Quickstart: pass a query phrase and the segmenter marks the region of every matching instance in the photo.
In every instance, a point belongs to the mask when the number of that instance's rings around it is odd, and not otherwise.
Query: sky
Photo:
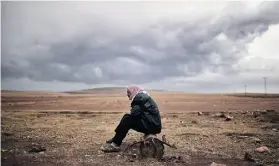
[[[27,2],[13,1],[1,2],[1,88],[8,90],[32,90],[63,91],[112,86],[126,86],[130,84],[138,84],[148,89],[159,89],[191,92],[220,93],[244,92],[246,84],[247,86],[246,92],[264,92],[264,81],[263,77],[267,77],[267,93],[279,93],[279,51],[278,47],[279,39],[279,2],[269,2],[253,1],[241,2],[215,1],[155,2],[100,2],[86,1],[82,2],[74,1],[65,2],[59,1],[33,1]]]

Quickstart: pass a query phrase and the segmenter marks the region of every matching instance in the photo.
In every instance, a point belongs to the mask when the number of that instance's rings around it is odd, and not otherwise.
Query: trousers
[[[146,135],[149,134],[157,134],[156,130],[153,129],[153,127],[147,128],[149,127],[145,127],[143,123],[141,118],[139,117],[135,117],[129,114],[125,114],[122,118],[120,122],[116,128],[115,131],[116,132],[114,137],[113,138],[113,142],[119,146],[120,145],[121,145],[123,140],[126,136],[129,130],[132,129],[138,132],[143,133]]]

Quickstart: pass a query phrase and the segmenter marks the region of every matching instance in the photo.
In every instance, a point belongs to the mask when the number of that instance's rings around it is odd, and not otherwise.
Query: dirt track
[[[209,165],[213,162],[229,165],[256,165],[255,162],[244,161],[245,152],[249,152],[258,162],[267,165],[279,165],[279,113],[274,111],[267,112],[262,110],[279,110],[279,97],[266,98],[248,97],[240,97],[221,95],[206,95],[157,92],[151,92],[160,107],[163,125],[163,130],[159,137],[165,133],[168,140],[177,145],[178,149],[166,148],[165,157],[172,156],[181,156],[184,162],[147,160],[140,161],[136,160],[131,161],[116,154],[105,154],[99,151],[100,146],[113,135],[113,130],[124,113],[129,111],[129,102],[125,96],[118,92],[112,94],[104,93],[93,94],[35,93],[3,92],[2,97],[1,127],[2,147],[2,165],[82,165]],[[123,145],[139,139],[142,135],[131,130]],[[39,153],[28,153],[33,143],[44,146],[46,151]],[[223,118],[215,115],[219,111],[232,112],[228,114],[234,117],[231,121],[227,121]],[[258,153],[253,150],[261,146],[267,146],[271,153]],[[205,112],[199,117],[197,111]]]

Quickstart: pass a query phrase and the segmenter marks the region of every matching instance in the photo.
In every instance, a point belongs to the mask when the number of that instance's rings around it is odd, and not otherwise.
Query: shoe
[[[112,152],[117,152],[121,151],[120,147],[116,145],[112,142],[113,143],[108,144],[108,143],[102,146],[101,149],[102,151],[107,153]]]
[[[113,138],[111,138],[111,139],[106,141],[106,143],[111,144],[113,142]]]

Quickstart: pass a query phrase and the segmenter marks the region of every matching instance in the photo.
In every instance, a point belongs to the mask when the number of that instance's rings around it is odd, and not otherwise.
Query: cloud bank
[[[195,3],[143,2],[30,2],[2,2],[2,58],[1,62],[2,84],[2,89],[45,90],[63,90],[78,89],[106,85],[126,85],[132,83],[136,83],[152,88],[192,91],[235,91],[242,90],[245,83],[254,91],[262,91],[263,82],[262,77],[268,76],[270,90],[279,92],[278,86],[279,78],[276,74],[279,70],[278,63],[278,50],[275,43],[278,42],[279,2],[262,2],[258,4],[253,4],[241,2],[219,3],[199,2]]]

